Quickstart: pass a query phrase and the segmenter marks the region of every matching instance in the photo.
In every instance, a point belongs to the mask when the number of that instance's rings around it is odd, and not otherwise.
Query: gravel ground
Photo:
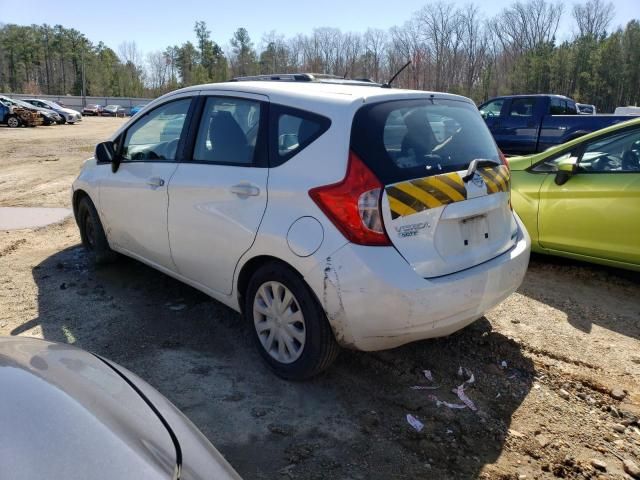
[[[389,479],[412,478],[446,479],[627,478],[640,463],[640,275],[535,255],[521,289],[477,322],[452,336],[376,353],[343,352],[330,372],[306,383],[290,383],[275,378],[263,365],[238,314],[193,289],[130,259],[99,269],[90,265],[81,248],[76,227],[72,220],[40,229],[0,232],[0,334],[31,336],[74,344],[113,359],[146,379],[185,412],[246,479]],[[87,118],[80,125],[8,130],[0,127],[0,206],[70,207],[69,185],[95,144],[117,128],[123,119]],[[474,382],[466,384],[465,392],[476,409],[451,409],[439,402],[462,403],[452,391],[473,373]],[[421,432],[414,431],[405,418],[409,413],[425,424]],[[424,370],[432,372],[433,382],[425,378]],[[435,387],[427,390],[410,386]]]

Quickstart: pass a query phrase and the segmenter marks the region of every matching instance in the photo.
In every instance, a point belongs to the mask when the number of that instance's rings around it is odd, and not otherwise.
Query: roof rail
[[[236,77],[230,80],[233,82],[253,82],[257,80],[275,81],[292,82],[312,82],[315,80],[349,80],[344,77],[340,77],[337,75],[333,75],[326,73],[274,73],[266,75],[250,75],[243,77]]]
[[[294,82],[298,81],[303,82],[309,82],[315,79],[314,75],[306,73],[297,73],[293,74],[277,74],[261,75],[247,76],[235,77],[229,81],[289,81]]]
[[[286,74],[272,74],[236,77],[230,80],[231,82],[248,81],[273,81],[296,82],[309,82],[332,83],[363,85],[380,85],[367,78],[349,79],[344,77],[328,74],[304,73],[288,73]]]

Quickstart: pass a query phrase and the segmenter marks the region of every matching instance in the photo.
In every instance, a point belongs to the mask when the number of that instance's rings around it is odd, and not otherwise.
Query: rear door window
[[[209,97],[206,101],[195,145],[193,156],[194,161],[200,162],[247,166],[255,163],[260,131],[260,121],[262,109],[262,103],[255,100],[231,97]]]
[[[474,105],[464,101],[445,99],[415,99],[382,102],[362,107],[354,117],[351,136],[351,148],[368,166],[384,184],[466,169],[473,159],[500,162],[498,149],[489,131]]]
[[[566,102],[558,98],[551,98],[550,105],[550,114],[553,115],[561,115],[565,114],[566,106]]]
[[[529,117],[533,116],[533,111],[535,103],[535,98],[513,98],[509,110],[509,117]]]

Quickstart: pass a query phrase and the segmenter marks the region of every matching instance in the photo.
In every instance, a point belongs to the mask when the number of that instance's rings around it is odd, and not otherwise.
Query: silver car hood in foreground
[[[72,346],[23,337],[0,337],[0,478],[30,479],[58,478],[67,480],[160,479],[176,479],[239,478],[218,452],[172,404],[139,378],[116,365]],[[178,468],[179,458],[182,464],[182,473]]]

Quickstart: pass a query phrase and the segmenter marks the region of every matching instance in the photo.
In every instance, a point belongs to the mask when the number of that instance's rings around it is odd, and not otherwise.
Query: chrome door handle
[[[154,178],[150,178],[147,182],[147,185],[154,187],[159,187],[164,186],[165,182],[164,179],[157,177],[152,177]]]
[[[232,193],[237,195],[241,197],[256,196],[260,195],[260,190],[258,186],[251,184],[240,183],[242,184],[237,184],[231,187],[230,190]]]

